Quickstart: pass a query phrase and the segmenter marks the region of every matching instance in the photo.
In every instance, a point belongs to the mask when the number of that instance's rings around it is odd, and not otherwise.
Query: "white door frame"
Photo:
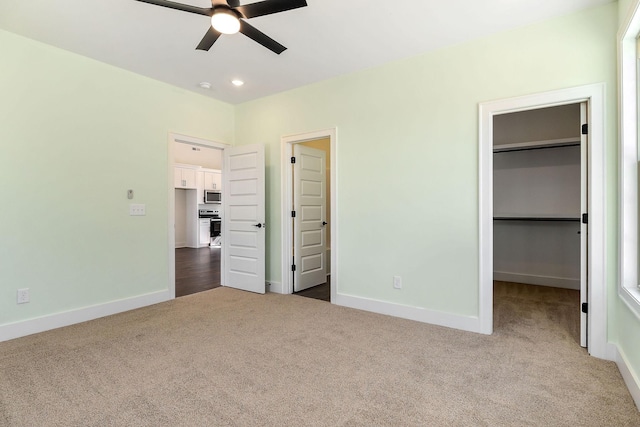
[[[169,132],[168,137],[168,211],[168,263],[169,267],[168,272],[169,293],[171,299],[175,299],[175,202],[174,171],[175,155],[174,144],[179,143],[186,143],[192,145],[197,145],[209,148],[215,148],[223,150],[231,145],[200,138]],[[221,278],[221,286],[224,270],[224,264],[222,254],[221,255],[221,266],[220,270]]]
[[[290,213],[293,202],[293,189],[292,174],[290,170],[290,160],[293,154],[293,145],[317,139],[330,138],[330,177],[328,177],[330,184],[330,201],[331,205],[329,222],[330,226],[330,272],[331,276],[330,289],[332,303],[336,299],[338,279],[337,252],[338,244],[337,203],[337,128],[322,130],[281,137],[282,190],[282,282],[281,289],[275,288],[273,282],[270,291],[286,294],[293,294],[293,287],[291,267],[291,261],[293,257],[293,249],[292,245],[293,233]]]
[[[605,91],[605,84],[595,84],[555,91],[481,103],[479,107],[479,300],[480,332],[487,334],[493,333],[493,119],[495,115],[533,109],[586,102],[588,106],[589,139],[588,154],[588,204],[589,222],[588,245],[588,278],[589,282],[588,303],[589,310],[588,331],[588,350],[591,355],[600,358],[612,360],[615,356],[607,342],[607,298],[605,270],[605,190],[606,186],[605,165],[604,111]]]

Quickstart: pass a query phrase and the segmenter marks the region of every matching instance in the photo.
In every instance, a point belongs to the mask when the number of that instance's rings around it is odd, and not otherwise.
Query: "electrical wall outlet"
[[[144,204],[130,204],[130,216],[145,216],[146,214],[146,205]]]
[[[17,290],[17,304],[21,304],[28,303],[30,300],[29,292],[29,288],[23,288]]]
[[[393,279],[393,288],[396,289],[402,289],[402,280],[401,276],[394,276]]]

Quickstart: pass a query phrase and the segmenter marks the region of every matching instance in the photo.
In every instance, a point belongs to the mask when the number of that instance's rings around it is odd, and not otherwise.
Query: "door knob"
[[[327,222],[323,221],[322,224],[322,226],[324,226],[328,224]]]
[[[254,224],[255,227],[260,228],[265,228],[266,230],[266,224],[258,223],[259,224]]]

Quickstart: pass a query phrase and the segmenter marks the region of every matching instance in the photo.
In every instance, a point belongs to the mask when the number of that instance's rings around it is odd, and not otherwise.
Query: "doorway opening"
[[[604,84],[596,84],[533,95],[488,102],[480,104],[479,200],[480,222],[480,237],[479,266],[480,280],[479,329],[481,333],[492,334],[494,325],[494,247],[494,225],[499,221],[509,222],[512,215],[499,211],[494,194],[494,151],[495,119],[501,115],[571,105],[583,105],[584,123],[588,123],[588,144],[581,139],[581,160],[587,166],[581,168],[584,195],[579,196],[585,204],[579,213],[579,221],[574,215],[565,219],[582,224],[582,213],[588,213],[588,224],[581,225],[579,238],[586,240],[582,253],[580,282],[587,286],[588,290],[580,291],[585,300],[576,310],[584,310],[584,327],[587,349],[591,355],[606,359],[613,357],[607,344],[606,325],[606,293],[604,267],[605,251],[604,226],[604,181]],[[518,148],[517,142],[513,142],[511,148]],[[557,148],[570,151],[573,147]],[[558,146],[568,141],[556,141]],[[561,218],[558,214],[553,220]],[[527,148],[525,143],[521,148]]]
[[[169,134],[170,186],[169,198],[170,276],[174,297],[180,297],[200,292],[221,286],[222,238],[221,225],[223,209],[218,197],[212,197],[222,193],[222,172],[223,152],[226,145],[183,135]],[[210,200],[206,200],[207,193]]]
[[[282,286],[279,288],[272,283],[271,291],[289,294],[295,293],[299,295],[331,302],[335,300],[337,286],[336,255],[336,177],[336,129],[320,131],[284,137],[282,141],[283,177],[283,208],[282,239],[283,243],[282,264]]]
[[[587,103],[583,102],[494,115],[493,120],[493,247],[494,308],[495,327],[499,329],[526,328],[533,322],[548,330],[552,329],[569,340],[587,346],[587,314],[581,310],[581,304],[587,302],[587,240],[588,234],[587,213],[587,165],[588,127],[586,113]],[[544,320],[554,318],[554,323]]]

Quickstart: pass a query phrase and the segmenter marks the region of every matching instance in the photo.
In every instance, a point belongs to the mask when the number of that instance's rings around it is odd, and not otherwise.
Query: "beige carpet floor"
[[[349,309],[302,297],[271,294],[262,296],[226,288],[219,288],[141,309],[0,344],[0,426],[509,426],[640,426],[640,416],[614,363],[592,358],[577,343],[576,292],[558,290],[545,293],[531,287],[496,283],[496,332],[490,337]]]

